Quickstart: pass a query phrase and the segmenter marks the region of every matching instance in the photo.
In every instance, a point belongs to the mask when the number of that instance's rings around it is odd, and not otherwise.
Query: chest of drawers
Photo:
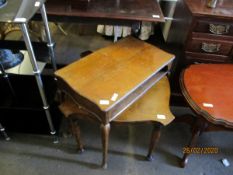
[[[184,50],[184,64],[201,63],[228,63],[233,62],[233,0],[219,0],[216,8],[207,8],[205,0],[184,0],[187,7],[191,14],[191,22],[188,33],[185,43]]]
[[[171,75],[171,86],[172,92],[171,105],[185,105],[182,94],[181,95],[179,84],[176,82],[179,82],[180,74],[182,70],[191,64],[200,63],[233,63],[233,0],[218,0],[216,8],[208,8],[206,4],[208,0],[177,0],[176,5],[171,25],[170,30],[167,37],[166,42],[170,44],[175,47],[176,60],[175,64],[174,69]]]

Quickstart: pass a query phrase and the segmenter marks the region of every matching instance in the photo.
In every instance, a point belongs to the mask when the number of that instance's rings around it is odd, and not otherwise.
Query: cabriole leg
[[[75,122],[75,119],[71,119],[70,117],[69,121],[73,137],[74,136],[75,136],[75,140],[76,138],[78,152],[80,153],[84,152],[83,143],[82,145],[81,139],[80,128],[76,120]]]
[[[102,141],[103,157],[102,164],[102,168],[107,169],[107,158],[108,152],[109,136],[110,129],[110,125],[109,123],[107,124],[101,124],[101,127]]]
[[[202,127],[201,128],[202,122],[200,120],[196,120],[198,121],[194,124],[194,126],[192,130],[192,136],[189,144],[187,148],[187,151],[185,151],[183,157],[181,161],[181,164],[180,164],[183,169],[187,164],[188,162],[188,157],[191,153],[191,148],[195,147],[196,143],[201,131]]]
[[[152,155],[154,149],[160,138],[161,132],[160,132],[162,125],[160,124],[154,124],[153,128],[154,126],[153,131],[151,137],[150,144],[147,156],[146,155],[146,159],[149,161],[152,161],[153,160],[153,156]]]

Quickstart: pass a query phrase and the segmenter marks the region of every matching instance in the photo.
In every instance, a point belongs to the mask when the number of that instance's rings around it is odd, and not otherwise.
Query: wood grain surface
[[[153,0],[64,0],[48,0],[46,4],[47,10],[48,15],[60,16],[81,17],[101,18],[116,19],[131,20],[146,21],[157,22],[155,21],[165,22],[164,17],[159,5],[157,1]]]
[[[138,100],[119,116],[113,121],[122,122],[136,122],[151,121],[155,121],[165,125],[169,124],[174,118],[173,114],[171,113],[169,105],[170,97],[170,87],[169,82],[167,77],[165,76],[149,90]]]
[[[171,113],[169,104],[170,96],[170,87],[169,82],[167,77],[165,76],[149,90],[139,99],[125,111],[117,117],[114,121],[117,122],[144,122],[155,121],[165,125],[169,124],[174,118],[173,114]],[[74,115],[81,118],[89,119],[88,117],[92,117],[90,119],[95,119],[95,117],[90,113],[80,106],[73,101],[69,96],[65,96],[65,99],[59,107],[60,111],[61,110],[65,117],[69,117],[70,115]]]
[[[217,3],[216,8],[211,8],[207,7],[206,2],[208,1],[202,0],[185,0],[187,6],[194,15],[201,16],[206,16],[204,17],[210,16],[215,17],[213,16],[225,18],[231,18],[232,20],[233,14],[233,1],[231,0],[219,0]]]
[[[99,50],[78,61],[75,62],[55,72],[55,75],[63,80],[77,93],[98,105],[101,110],[106,111],[123,98],[147,79],[158,72],[162,67],[170,62],[174,59],[174,55],[168,53],[158,48],[139,40],[129,37],[105,48]],[[109,100],[109,105],[101,105],[99,100]],[[118,94],[116,101],[110,101],[114,93]]]

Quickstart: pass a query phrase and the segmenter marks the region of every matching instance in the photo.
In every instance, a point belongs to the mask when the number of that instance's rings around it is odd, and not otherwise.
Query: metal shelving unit
[[[176,9],[177,3],[181,0],[159,0],[161,8],[165,17],[165,23],[163,23],[161,24],[161,28],[163,35],[165,41],[167,41],[168,36],[171,26],[173,19],[174,21],[173,17]]]
[[[37,63],[36,59],[31,40],[30,38],[28,29],[27,24],[37,11],[41,10],[40,11],[43,21],[44,24],[47,41],[47,45],[49,52],[50,60],[53,67],[53,71],[57,69],[55,59],[54,51],[54,47],[55,43],[52,41],[48,24],[48,22],[45,5],[44,6],[45,0],[8,0],[5,5],[3,5],[0,9],[0,22],[14,23],[19,25],[23,35],[24,40],[32,68],[32,71],[35,77],[39,91],[43,104],[43,108],[45,112],[50,129],[50,133],[54,136],[54,143],[58,143],[58,139],[56,135],[56,134],[49,109],[49,105],[47,101],[41,76],[41,71]],[[2,131],[4,136],[8,137],[4,131],[4,129],[0,123],[0,131]],[[5,77],[7,78],[7,73]]]

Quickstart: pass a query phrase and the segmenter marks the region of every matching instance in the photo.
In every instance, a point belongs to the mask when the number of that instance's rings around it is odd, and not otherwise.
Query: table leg
[[[192,137],[188,146],[187,147],[187,151],[184,152],[184,155],[181,161],[181,167],[184,168],[188,162],[188,157],[191,153],[190,149],[191,151],[191,147],[192,149],[196,144],[197,138],[198,138],[202,129],[201,124],[202,126],[202,122],[199,120],[197,120],[193,127],[192,132]]]
[[[150,161],[154,160],[153,159],[152,153],[154,149],[156,144],[157,144],[160,138],[161,133],[160,131],[162,126],[159,122],[159,124],[154,124],[154,126],[151,137],[150,144],[147,156],[146,155],[146,160]]]
[[[77,119],[69,119],[70,127],[71,125],[72,135],[75,136],[75,140],[76,138],[78,152],[80,153],[84,152],[83,145],[81,141],[81,137],[80,134],[81,136],[80,132],[80,128],[77,122],[78,121],[74,121]]]
[[[102,164],[102,168],[106,169],[107,167],[107,157],[108,151],[109,135],[110,129],[110,125],[109,123],[107,124],[101,124],[101,128],[102,140],[103,156]]]

